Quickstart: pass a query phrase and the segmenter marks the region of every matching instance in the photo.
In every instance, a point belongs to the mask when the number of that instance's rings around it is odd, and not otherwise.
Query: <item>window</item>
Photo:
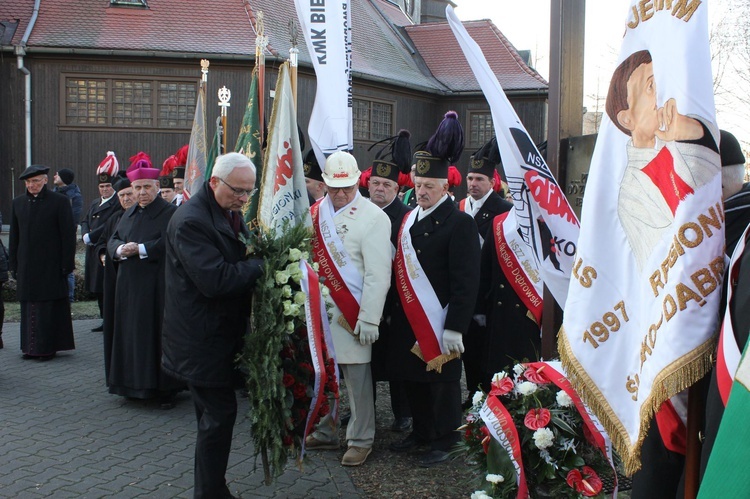
[[[166,128],[181,129],[189,129],[192,125],[197,94],[197,83],[176,81],[148,79],[64,76],[64,112],[62,126],[90,126],[120,128],[162,129]]]
[[[393,135],[393,111],[394,105],[390,103],[370,100],[356,99],[353,99],[353,134],[355,140],[378,141]]]
[[[469,147],[478,148],[487,143],[494,135],[494,130],[491,113],[489,112],[469,112]]]
[[[147,0],[110,0],[110,4],[113,6],[128,6],[148,8]]]

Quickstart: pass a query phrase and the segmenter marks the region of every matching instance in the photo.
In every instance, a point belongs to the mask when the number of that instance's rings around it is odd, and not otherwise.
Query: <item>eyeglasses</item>
[[[251,197],[258,191],[257,187],[251,190],[245,190],[234,187],[229,184],[223,179],[219,178],[220,181],[230,188],[233,193],[235,197],[239,198],[243,196]]]
[[[341,191],[348,194],[353,192],[358,188],[358,184],[353,184],[355,185],[344,187],[329,187],[327,188],[330,193],[333,194],[339,191]]]

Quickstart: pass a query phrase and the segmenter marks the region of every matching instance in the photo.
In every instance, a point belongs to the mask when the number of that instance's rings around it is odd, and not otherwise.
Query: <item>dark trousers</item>
[[[96,297],[100,316],[100,318],[103,318],[103,293],[94,293],[95,297]]]
[[[202,387],[188,384],[195,407],[198,429],[195,451],[194,482],[194,498],[214,498],[231,497],[225,478],[232,439],[233,431],[237,413],[237,403],[234,390],[231,386],[225,387]]]
[[[408,398],[413,420],[413,435],[420,441],[429,444],[433,450],[450,451],[457,442],[460,436],[456,430],[461,424],[462,417],[460,380],[444,382],[422,382],[404,381],[404,387]]]
[[[476,391],[480,389],[479,384],[485,392],[490,392],[489,384],[484,384],[484,377],[480,366],[482,357],[487,355],[486,351],[488,347],[486,337],[488,333],[485,327],[479,326],[473,319],[464,338],[465,353],[461,356],[464,368],[466,379],[466,384],[469,395],[469,401]]]

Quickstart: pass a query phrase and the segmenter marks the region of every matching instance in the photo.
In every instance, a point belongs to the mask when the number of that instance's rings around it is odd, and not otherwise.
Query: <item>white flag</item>
[[[618,64],[611,81],[604,118],[593,155],[583,205],[581,230],[558,349],[577,390],[604,424],[630,474],[640,467],[640,448],[649,420],[664,401],[699,379],[710,366],[710,354],[714,348],[724,263],[724,220],[721,197],[721,179],[708,38],[707,1],[654,2],[653,9],[644,9],[640,1],[633,0],[627,16],[627,25]]]
[[[522,254],[532,254],[534,258],[524,258],[522,266],[528,277],[527,282],[533,282],[538,296],[542,296],[543,285],[547,286],[562,308],[565,302],[579,233],[579,222],[565,196],[514,110],[480,48],[468,33],[450,5],[446,7],[447,20],[490,106],[498,145],[509,185],[512,189],[517,226],[524,244],[530,250]],[[547,228],[539,224],[542,219]]]
[[[353,150],[351,57],[352,53],[351,34],[351,17],[349,0],[314,2],[307,0],[295,0],[296,9],[317,78],[317,87],[315,100],[308,127],[308,136],[320,165],[324,165],[326,157],[339,150]]]
[[[267,228],[275,229],[279,234],[286,221],[293,226],[300,222],[312,227],[303,168],[303,161],[297,128],[296,111],[292,93],[289,71],[289,63],[285,62],[280,67],[273,107],[270,120],[267,146],[264,156],[264,164],[258,214],[259,223]]]

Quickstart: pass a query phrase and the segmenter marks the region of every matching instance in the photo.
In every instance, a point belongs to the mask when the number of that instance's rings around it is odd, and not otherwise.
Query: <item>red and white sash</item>
[[[493,221],[493,229],[496,252],[500,268],[516,294],[520,298],[531,314],[534,321],[539,325],[541,321],[543,306],[542,298],[536,285],[528,275],[525,269],[518,261],[517,252],[529,248],[526,244],[520,241],[516,227],[514,209],[496,216]],[[531,258],[532,254],[527,256]]]
[[[745,249],[749,226],[743,233],[736,246],[732,255],[728,275],[729,280],[727,288],[727,301],[719,339],[716,369],[717,384],[723,404],[726,407],[735,374],[741,358],[742,350],[737,343],[733,329],[730,305],[732,299],[734,284],[737,280],[740,267],[738,263],[741,259]]]
[[[313,260],[318,263],[320,275],[325,279],[325,284],[329,289],[333,300],[343,314],[344,321],[339,320],[339,325],[352,332],[356,324],[361,302],[363,283],[364,279],[352,261],[345,248],[343,242],[336,232],[336,227],[330,210],[332,205],[327,195],[311,207],[311,213],[316,237],[312,240]],[[322,203],[327,204],[321,208]]]
[[[516,477],[518,488],[516,499],[525,499],[529,497],[529,493],[522,460],[522,454],[520,438],[512,417],[499,399],[494,395],[488,395],[479,413],[487,428],[493,436],[507,452],[516,472]]]
[[[459,356],[455,353],[447,354],[442,350],[442,340],[447,309],[443,308],[428,278],[417,257],[417,253],[413,247],[409,230],[416,220],[418,209],[414,209],[404,219],[399,234],[398,246],[394,262],[397,291],[407,318],[417,340],[412,351],[427,363],[427,370],[435,370],[441,373],[442,365],[450,360]]]

